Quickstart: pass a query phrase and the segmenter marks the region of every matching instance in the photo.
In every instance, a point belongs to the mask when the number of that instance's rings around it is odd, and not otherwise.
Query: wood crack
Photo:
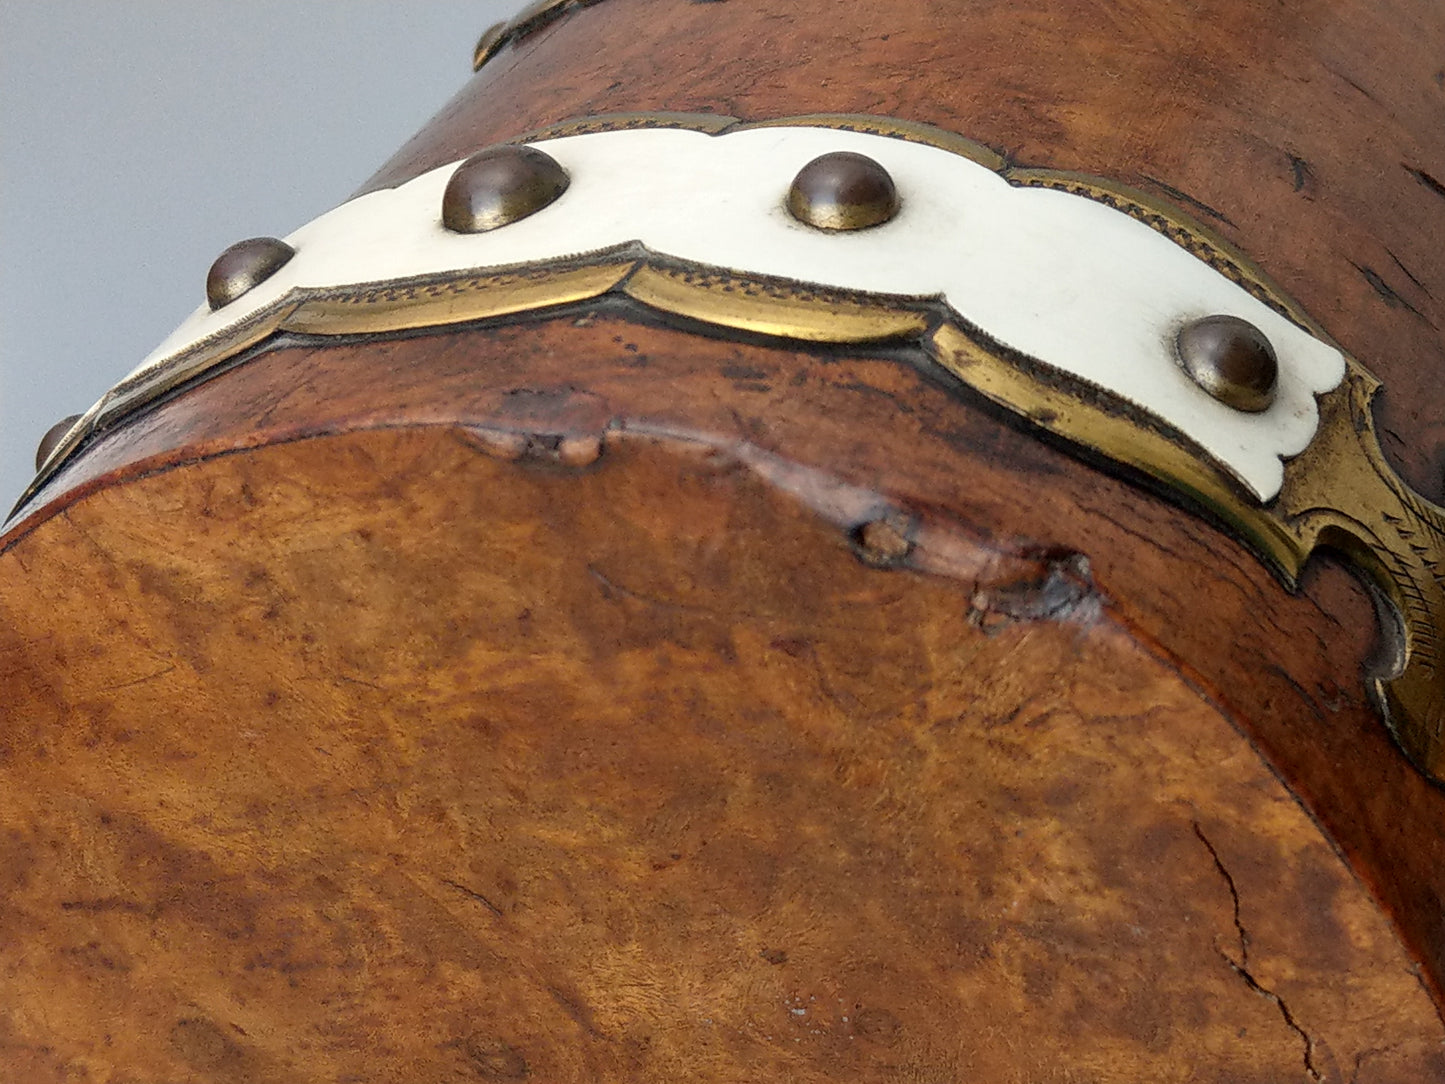
[[[1413,167],[1406,163],[1401,163],[1404,167],[1421,185],[1445,199],[1445,184],[1426,171]]]
[[[1277,1007],[1286,1026],[1298,1035],[1303,1045],[1303,1064],[1311,1080],[1320,1081],[1325,1079],[1314,1064],[1315,1041],[1298,1022],[1283,999],[1273,991],[1262,985],[1250,970],[1248,961],[1249,935],[1242,921],[1240,899],[1237,884],[1197,821],[1193,823],[1194,833],[1208,851],[1215,867],[1224,881],[1231,896],[1233,922],[1240,943],[1240,959],[1236,960],[1221,949],[1219,953],[1228,965],[1246,984],[1252,991],[1270,1001]]]
[[[480,903],[496,917],[501,918],[505,917],[503,911],[495,904],[482,894],[460,883],[447,879],[441,879],[441,883],[467,896]]]
[[[1351,261],[1351,263],[1385,304],[1390,307],[1403,309],[1421,320],[1434,329],[1434,323],[1420,310],[1396,290],[1373,268]]]
[[[125,681],[106,686],[99,691],[106,693],[110,693],[138,686],[156,680],[176,670],[176,664],[169,664],[156,671]]]
[[[1141,174],[1142,179],[1157,187],[1176,201],[1232,227],[1236,225],[1226,214],[1207,203],[1194,197],[1182,190],[1159,179],[1146,174]]]

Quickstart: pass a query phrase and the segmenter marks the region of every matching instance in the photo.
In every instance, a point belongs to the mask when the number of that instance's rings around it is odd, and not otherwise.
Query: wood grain
[[[1024,432],[907,349],[797,349],[714,333],[609,300],[540,317],[381,339],[280,340],[104,434],[44,488],[32,513],[0,542],[0,1067],[6,1080],[140,1084],[510,1080],[787,1080],[1406,1084],[1445,1079],[1445,795],[1409,768],[1362,691],[1387,652],[1368,596],[1339,563],[1316,557],[1292,596],[1245,550],[1205,522]],[[1380,412],[1388,453],[1422,494],[1441,499],[1445,408],[1439,397],[1445,14],[1435,4],[1339,0],[1308,6],[1149,2],[896,5],[610,0],[573,11],[505,50],[369,184],[391,184],[485,144],[569,116],[620,110],[706,110],[754,120],[814,111],[882,113],[937,124],[990,144],[1017,163],[1094,172],[1175,199],[1254,257],[1387,384]]]
[[[6,859],[0,902],[0,1064],[24,1081],[798,1080],[1417,1081],[1445,1076],[1441,1024],[1392,928],[1315,825],[1224,714],[1126,629],[1101,588],[1075,563],[1081,589],[1039,611],[1039,564],[936,510],[911,529],[915,570],[860,560],[847,527],[877,495],[810,471],[716,440],[608,431],[587,466],[515,451],[505,433],[438,425],[313,437],[152,473],[77,501],[7,550],[2,650],[9,709],[0,773]]]
[[[284,343],[117,430],[55,479],[52,503],[7,540],[5,687],[27,691],[17,718],[48,721],[15,756],[16,846],[29,855],[50,837],[46,773],[62,773],[87,809],[124,779],[136,831],[176,833],[212,855],[216,802],[241,842],[224,878],[255,916],[300,897],[302,875],[267,866],[282,853],[324,854],[327,871],[413,853],[404,788],[477,770],[517,801],[538,787],[552,797],[499,816],[481,796],[427,807],[453,837],[427,868],[505,909],[489,886],[459,873],[475,860],[508,885],[563,862],[569,893],[607,901],[617,945],[646,975],[567,976],[606,1004],[640,981],[657,1003],[626,1027],[662,1029],[661,1003],[705,996],[708,1019],[756,978],[715,978],[723,943],[703,938],[690,965],[678,941],[636,941],[659,920],[623,874],[591,865],[597,847],[654,831],[654,820],[552,838],[598,796],[555,805],[576,782],[575,746],[603,719],[609,802],[686,777],[714,804],[666,816],[694,853],[734,808],[674,759],[710,734],[707,760],[759,801],[744,857],[666,896],[669,909],[724,909],[760,952],[828,951],[797,992],[855,1001],[830,976],[863,950],[834,927],[862,921],[867,944],[927,942],[918,960],[888,980],[891,1000],[915,994],[923,958],[950,951],[923,901],[953,899],[991,960],[1013,896],[979,887],[1008,872],[1059,909],[1066,927],[1017,955],[997,1015],[966,1043],[941,1022],[998,996],[996,964],[936,992],[907,1057],[933,1065],[1078,1065],[1066,1051],[1087,1049],[1098,1080],[1250,1077],[1246,1065],[1303,1067],[1304,1040],[1275,1024],[1272,1054],[1237,1036],[1262,1027],[1182,1007],[1187,988],[1212,1006],[1246,994],[1276,1023],[1311,1003],[1344,1031],[1301,1025],[1350,1075],[1354,1052],[1384,1080],[1440,1077],[1425,1053],[1440,1027],[1420,980],[1437,978],[1442,796],[1408,767],[1363,696],[1362,667],[1373,649],[1370,603],[1345,571],[1318,561],[1292,598],[1247,553],[1213,528],[1002,423],[905,352],[794,351],[705,338],[620,304],[551,319],[352,344]],[[172,879],[218,880],[76,834],[77,870],[47,872],[16,897],[31,939],[109,943],[68,902],[116,898],[138,938],[159,913],[119,891],[133,876],[164,898]],[[901,1061],[791,1061],[763,1039],[627,1065],[540,1044],[546,1003],[507,985],[501,1038],[551,1075],[689,1072],[741,1080],[756,1072],[881,1074]],[[410,997],[446,1016],[412,970],[432,959],[373,889],[329,872],[343,942],[375,914],[402,976],[386,979],[313,945],[305,970],[366,1020]],[[886,899],[789,907],[790,893],[851,894],[877,867],[799,867],[788,825],[809,805],[806,838],[827,853],[883,847],[904,794],[928,823],[929,857]],[[910,774],[838,827],[816,819],[843,799],[791,781],[797,743],[823,727],[827,756],[807,771],[883,782],[948,730],[958,745],[928,791]],[[233,1035],[236,966],[211,960],[225,936],[186,927],[173,952],[207,962],[131,1030],[156,1044],[205,997]],[[1057,881],[1062,869],[1126,878],[1106,898],[1150,913],[1147,954],[1085,981],[1121,928],[1100,918],[1097,883]],[[269,1022],[268,1058],[317,1050],[293,1002],[267,988],[244,996]],[[535,965],[478,954],[447,970],[448,982],[503,982]],[[586,943],[507,937],[511,949],[580,967],[602,948]],[[54,948],[8,964],[39,1007],[51,996]],[[1018,820],[1059,840],[1046,868],[1031,851],[997,855]],[[396,1017],[406,1059],[465,1040]],[[298,745],[341,726],[352,743],[332,772]],[[472,716],[487,718],[491,741],[522,743],[499,769],[474,743]],[[1279,944],[1268,980],[1243,963],[1241,939]],[[253,916],[234,929],[237,952],[279,952]],[[361,719],[421,760],[371,776],[385,743]],[[353,791],[364,823],[339,839],[329,821]],[[738,624],[753,613],[769,627],[767,647],[740,648]],[[109,1018],[84,976],[74,979],[75,1007]],[[1208,734],[1208,752],[1172,752],[1177,729]],[[1127,1040],[1122,1022],[1157,1004],[1169,1010]],[[1219,906],[1247,875],[1238,932]],[[1401,1041],[1404,1073],[1366,1050]],[[454,888],[446,906],[490,915],[487,905]],[[1398,1014],[1384,1044],[1366,1002]],[[1020,1005],[1057,1039],[1018,1031]],[[1393,932],[1361,883],[1377,891],[1404,934]],[[548,911],[538,925],[576,926],[574,912]],[[618,764],[657,764],[658,780],[623,772]],[[84,881],[99,854],[108,855],[100,888]],[[494,869],[477,856],[495,845],[511,856]],[[117,999],[152,978],[117,979]],[[189,813],[166,812],[183,785]],[[554,623],[540,657],[536,623]],[[1035,760],[1036,739],[1063,758]],[[162,745],[129,760],[137,739]]]

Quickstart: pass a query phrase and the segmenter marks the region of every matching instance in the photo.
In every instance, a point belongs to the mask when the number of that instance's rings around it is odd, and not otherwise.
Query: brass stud
[[[227,248],[213,263],[207,275],[206,292],[210,308],[215,311],[232,302],[271,277],[295,255],[295,249],[285,242],[271,237],[261,237],[241,241]]]
[[[1262,412],[1274,402],[1278,376],[1278,361],[1273,347],[1262,331],[1247,321],[1233,316],[1214,315],[1185,324],[1176,337],[1176,351],[1182,367],[1203,390],[1224,404],[1241,411]]]
[[[519,145],[502,145],[485,149],[473,155],[456,168],[446,187],[443,198],[442,222],[450,230],[461,233],[480,233],[513,223],[549,205],[562,195],[569,185],[568,175],[557,161],[542,151]]]
[[[820,156],[803,167],[794,180],[787,196],[787,208],[796,219],[815,228],[838,231],[857,230],[879,225],[892,219],[899,209],[900,200],[892,178],[884,167],[872,159],[854,152],[834,152]]]
[[[500,51],[507,39],[508,29],[508,24],[504,22],[498,22],[489,27],[480,37],[474,49],[473,60],[473,72],[477,71],[493,56]]]
[[[74,425],[83,417],[79,414],[74,414],[66,417],[48,429],[41,439],[37,448],[35,462],[35,467],[37,471],[41,469],[54,450]]]

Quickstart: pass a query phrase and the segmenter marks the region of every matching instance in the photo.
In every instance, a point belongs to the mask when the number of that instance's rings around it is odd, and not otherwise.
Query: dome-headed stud
[[[443,197],[442,220],[447,229],[461,233],[479,233],[502,227],[526,217],[554,202],[569,186],[569,177],[559,163],[548,154],[530,147],[518,145],[502,145],[485,149],[473,155],[458,166],[447,184]]]
[[[295,250],[285,242],[269,236],[241,241],[227,248],[213,263],[207,275],[206,290],[209,305],[212,310],[217,310],[232,302],[271,277],[295,255]]]
[[[797,220],[819,229],[841,231],[862,229],[882,224],[895,216],[901,204],[892,178],[884,167],[872,159],[854,152],[833,152],[819,157],[805,165],[793,181],[787,197],[787,208]]]
[[[82,415],[77,414],[65,417],[47,430],[40,440],[36,453],[35,466],[38,472],[49,458],[51,454],[74,425],[81,419]]]
[[[1222,403],[1241,411],[1258,412],[1266,410],[1274,401],[1278,376],[1278,363],[1274,349],[1262,331],[1247,321],[1233,316],[1213,315],[1186,324],[1179,332],[1176,341],[1177,354],[1186,373],[1203,389]]]

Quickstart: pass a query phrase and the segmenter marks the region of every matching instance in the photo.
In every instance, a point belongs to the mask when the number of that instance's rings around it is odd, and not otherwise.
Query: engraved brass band
[[[1223,523],[1249,545],[1291,588],[1314,548],[1327,545],[1347,554],[1391,602],[1399,615],[1403,645],[1397,672],[1374,679],[1375,692],[1392,733],[1413,762],[1430,777],[1445,783],[1445,679],[1438,642],[1445,619],[1445,512],[1410,490],[1383,458],[1369,408],[1379,382],[1352,357],[1343,384],[1319,397],[1320,425],[1308,449],[1286,463],[1283,489],[1263,506],[1190,439],[1108,392],[994,343],[945,305],[930,300],[826,289],[681,263],[630,244],[570,262],[322,290],[296,291],[234,328],[197,344],[158,372],[145,372],[117,386],[72,430],[20,502],[23,509],[43,483],[88,436],[278,331],[328,335],[395,331],[475,321],[622,294],[657,310],[712,325],[783,339],[841,343],[915,341],[943,368],[980,394],[1058,437],[1152,478],[1175,498]],[[1321,339],[1327,337],[1248,260],[1182,212],[1123,186],[1074,174],[1009,168],[994,152],[948,132],[871,117],[810,116],[764,123],[829,126],[930,143],[983,163],[1017,185],[1059,187],[1104,202],[1164,234]],[[630,127],[686,127],[715,133],[750,126],[714,116],[641,114],[570,121],[516,141]]]

